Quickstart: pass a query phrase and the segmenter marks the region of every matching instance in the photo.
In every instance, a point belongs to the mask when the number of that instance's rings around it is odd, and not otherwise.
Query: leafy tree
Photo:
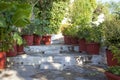
[[[74,23],[74,26],[80,25],[83,26],[81,25],[85,26],[83,25],[88,24],[92,21],[92,14],[94,10],[96,7],[96,0],[75,0],[72,6],[72,7],[70,15],[71,21],[73,25]]]

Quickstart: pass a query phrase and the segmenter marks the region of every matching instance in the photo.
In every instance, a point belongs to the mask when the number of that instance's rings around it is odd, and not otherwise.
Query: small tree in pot
[[[105,21],[104,25],[105,24],[104,28],[105,30],[105,43],[107,47],[107,52],[110,52],[108,53],[107,53],[107,57],[108,65],[110,66],[117,65],[117,62],[120,62],[120,35],[119,37],[120,33],[120,20],[115,18],[111,19],[113,20],[109,20]],[[110,53],[111,50],[112,53]]]
[[[7,52],[11,49],[14,50],[13,45],[14,47],[14,43],[17,43],[15,42],[19,43],[18,39],[19,39],[18,35],[19,36],[14,30],[14,28],[21,27],[25,26],[30,23],[30,17],[32,9],[32,6],[30,4],[26,3],[20,4],[16,1],[10,2],[1,1],[0,4],[0,53],[1,57],[0,57],[2,60],[0,62],[0,68],[5,68],[6,57],[5,52]]]
[[[101,25],[97,26],[93,25],[88,28],[89,30],[88,29],[88,34],[86,38],[87,42],[86,44],[87,46],[87,52],[91,54],[99,54],[100,45],[102,38],[103,33],[102,35],[102,33],[103,29]]]

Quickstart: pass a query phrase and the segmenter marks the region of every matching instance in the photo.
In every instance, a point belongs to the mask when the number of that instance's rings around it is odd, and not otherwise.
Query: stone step
[[[28,46],[24,48],[25,53],[29,54],[34,53],[38,53],[51,54],[61,53],[68,52],[72,52],[70,51],[75,52],[79,52],[79,46],[68,45],[60,44],[55,44],[53,45],[47,45],[33,46]]]
[[[43,63],[41,64],[39,69],[46,69],[59,70],[63,70],[64,66],[63,64],[59,63],[51,63],[45,62],[47,63]]]
[[[49,63],[49,64],[53,63],[57,63],[65,66],[62,67],[65,67],[73,65],[83,65],[88,63],[95,64],[104,64],[105,60],[104,57],[103,57],[100,55],[90,55],[81,53],[77,53],[73,52],[75,53],[70,53],[54,54],[41,54],[37,53],[27,54],[21,55],[14,57],[8,57],[7,60],[10,65],[44,65],[44,63]]]
[[[63,44],[64,43],[64,39],[62,34],[60,33],[58,34],[52,34],[51,37],[51,44]]]

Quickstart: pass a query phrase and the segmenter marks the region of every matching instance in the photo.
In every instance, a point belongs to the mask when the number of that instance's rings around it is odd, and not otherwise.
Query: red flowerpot
[[[86,45],[86,49],[87,53],[94,55],[98,55],[99,54],[99,50],[100,46],[99,43],[93,43],[95,42],[91,43],[87,43]]]
[[[50,45],[51,43],[51,36],[49,35],[46,35],[42,36],[43,43],[46,45]]]
[[[6,53],[7,58],[8,57],[12,57],[17,56],[17,48],[16,44],[15,44],[12,49],[11,49],[7,52]]]
[[[42,37],[38,35],[34,35],[34,45],[40,45]]]
[[[106,50],[107,63],[108,66],[113,66],[118,65],[118,63],[117,59],[113,59],[113,55],[111,51],[110,50]]]
[[[79,42],[79,52],[86,51],[86,40],[84,39],[80,39]]]
[[[0,69],[4,69],[6,66],[6,53],[4,52],[0,52]]]
[[[120,76],[115,75],[109,72],[105,72],[105,74],[108,80],[120,80]]]
[[[76,37],[71,37],[71,44],[73,45],[77,45],[78,43],[78,38]]]
[[[17,54],[20,55],[20,54],[24,54],[24,46],[22,45],[17,45]]]
[[[71,39],[72,41],[72,37],[67,35],[65,35],[64,38],[65,44],[70,45],[72,44]]]
[[[68,42],[68,36],[66,35],[64,35],[64,43],[67,44]]]
[[[27,45],[29,46],[33,45],[33,35],[24,35],[22,36],[24,40],[25,40]]]

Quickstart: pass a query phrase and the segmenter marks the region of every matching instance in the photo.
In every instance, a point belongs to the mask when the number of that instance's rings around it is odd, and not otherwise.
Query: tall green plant
[[[120,20],[115,18],[115,16],[112,20],[108,20],[104,22],[104,29],[105,33],[104,31],[105,35],[104,33],[105,37],[105,44],[108,48],[108,49],[112,51],[114,58],[112,59],[117,59],[120,64],[120,35],[119,37],[120,33]]]
[[[92,20],[92,16],[93,12],[96,7],[96,0],[75,0],[72,6],[71,12],[70,15],[71,21],[73,25],[74,23],[74,26],[79,26],[79,25],[83,26],[90,23]]]
[[[50,23],[49,27],[52,29],[52,33],[58,33],[58,32],[60,28],[61,23],[64,18],[66,11],[66,9],[68,5],[68,1],[60,0],[62,1],[54,1],[53,4],[51,11],[51,16]]]
[[[87,37],[86,32],[87,31],[89,31],[89,27],[92,21],[92,16],[93,18],[92,14],[93,16],[93,11],[95,10],[96,6],[96,0],[74,0],[74,4],[73,2],[72,7],[70,10],[70,16],[71,22],[75,28],[76,26],[80,27],[77,29],[79,29],[77,33],[79,38],[86,38]]]
[[[36,7],[38,7],[40,11],[38,14],[38,17],[40,21],[39,27],[40,27],[43,33],[44,34],[48,34],[57,33],[60,27],[60,23],[61,23],[64,17],[65,12],[67,4],[69,0],[40,0],[39,4],[36,5]]]
[[[20,42],[20,38],[19,36],[15,31],[17,27],[24,27],[30,23],[32,8],[32,6],[30,4],[26,3],[20,4],[17,2],[9,2],[1,1],[0,4],[0,51],[6,51],[10,49],[15,41]]]

